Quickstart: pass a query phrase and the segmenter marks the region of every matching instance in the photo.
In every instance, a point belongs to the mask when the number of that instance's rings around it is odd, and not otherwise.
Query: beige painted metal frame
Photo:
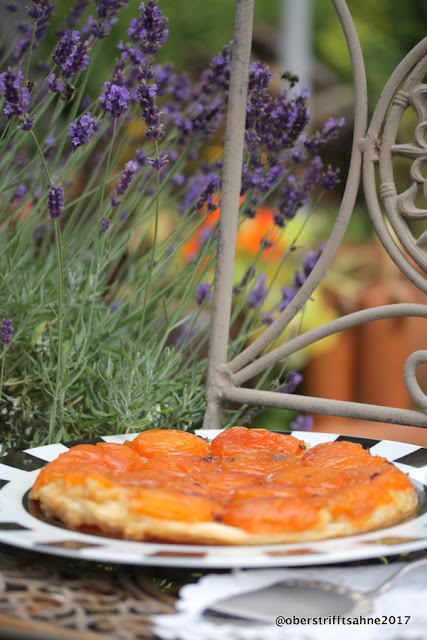
[[[427,181],[422,172],[422,165],[427,161],[427,85],[422,83],[427,73],[427,36],[404,59],[391,76],[380,97],[369,127],[366,78],[363,56],[355,27],[345,0],[332,0],[346,38],[352,64],[355,92],[353,141],[350,166],[344,194],[334,227],[318,262],[307,280],[287,307],[256,341],[231,360],[227,361],[232,295],[235,250],[238,222],[246,105],[252,31],[253,0],[236,0],[231,73],[224,158],[222,202],[218,233],[218,247],[213,298],[212,324],[206,388],[207,407],[203,426],[208,429],[222,426],[222,405],[228,401],[315,413],[427,427],[427,396],[420,387],[416,375],[418,366],[427,363],[427,349],[410,354],[404,366],[403,377],[409,394],[419,410],[411,410],[251,389],[241,386],[263,371],[301,349],[325,337],[354,326],[385,318],[412,316],[427,318],[427,304],[391,304],[352,313],[307,332],[265,353],[309,299],[326,272],[342,240],[353,210],[362,175],[365,197],[374,228],[386,251],[406,277],[423,292],[427,294],[427,230],[415,238],[408,225],[409,220],[427,220],[427,210],[416,207],[415,198],[421,186],[427,198]],[[398,194],[393,178],[393,156],[402,156],[413,160],[410,172],[412,183],[410,189]],[[412,144],[396,144],[396,134],[403,114],[410,106],[419,117]],[[376,180],[380,185],[378,199]]]

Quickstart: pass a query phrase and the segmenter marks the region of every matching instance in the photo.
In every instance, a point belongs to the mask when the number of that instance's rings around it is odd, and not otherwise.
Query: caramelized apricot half
[[[131,492],[130,511],[138,515],[142,515],[158,519],[192,523],[213,521],[219,519],[221,510],[220,506],[217,502],[204,496],[181,493],[175,490],[168,488],[139,488]]]
[[[304,442],[290,435],[273,432],[265,429],[249,428],[239,426],[232,427],[220,433],[212,440],[211,447],[211,452],[213,456],[233,456],[241,452],[267,450],[290,454],[295,456],[299,456],[305,451],[306,447]]]
[[[142,470],[144,466],[144,461],[138,453],[119,444],[102,442],[95,445],[89,444],[76,445],[68,451],[61,454],[42,469],[37,478],[33,487],[33,497],[38,489],[46,484],[62,476],[67,472],[73,470],[86,470],[94,472],[113,471],[129,472]]]
[[[354,469],[359,467],[381,465],[385,463],[387,459],[380,457],[371,455],[371,453],[363,448],[360,443],[354,443],[346,441],[337,441],[333,442],[328,442],[316,445],[304,454],[302,458],[302,463],[306,465],[313,465],[319,467],[341,469]]]
[[[224,457],[219,463],[221,467],[224,471],[245,471],[250,473],[254,473],[258,475],[266,475],[275,472],[293,467],[300,464],[300,459],[294,456],[278,452],[264,451],[255,451],[241,452],[229,457]]]
[[[211,458],[204,458],[198,455],[171,453],[166,455],[158,455],[148,460],[144,467],[147,470],[153,470],[169,472],[170,471],[177,475],[186,475],[190,473],[195,473],[208,472],[217,467],[216,462]]]
[[[126,441],[126,445],[139,453],[142,457],[151,458],[160,454],[173,453],[183,453],[197,455],[206,457],[210,455],[210,449],[209,444],[206,440],[199,436],[183,431],[168,429],[152,429],[140,433],[133,441]]]
[[[217,469],[204,473],[195,473],[188,476],[177,481],[175,485],[177,490],[192,490],[197,493],[211,496],[221,500],[227,499],[232,496],[237,489],[250,486],[255,485],[260,483],[260,477],[255,474],[238,471],[224,471]]]
[[[306,500],[296,498],[276,497],[258,497],[242,499],[237,497],[230,500],[225,507],[222,522],[228,525],[241,528],[250,533],[259,534],[280,534],[286,532],[295,532],[314,527],[320,520],[320,509]]]

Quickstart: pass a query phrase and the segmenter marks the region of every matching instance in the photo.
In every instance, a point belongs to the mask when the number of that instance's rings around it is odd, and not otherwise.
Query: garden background
[[[160,0],[157,7],[168,19],[168,35],[152,1],[140,6],[140,2],[48,2],[32,3],[34,30],[48,21],[42,38],[19,27],[30,18],[20,3],[4,3],[1,72],[10,67],[14,79],[3,77],[3,102],[8,103],[8,85],[18,90],[10,117],[2,117],[1,186],[5,203],[0,219],[3,334],[0,415],[3,448],[158,426],[196,429],[201,424],[218,206],[228,62],[223,45],[231,41],[233,3]],[[262,156],[256,158],[247,135],[248,169],[242,192],[242,218],[238,239],[230,352],[234,353],[261,331],[310,271],[337,213],[350,155],[353,97],[350,64],[339,22],[328,0],[313,1],[314,82],[312,98],[300,93],[299,85],[278,60],[280,3],[265,0],[256,3],[253,48],[253,98],[257,90],[268,108],[297,109],[305,122],[291,136],[286,160],[267,136]],[[406,355],[422,345],[423,329],[417,320],[379,321],[321,342],[255,382],[258,386],[396,406],[411,406],[400,375]],[[419,293],[402,278],[373,238],[367,211],[360,196],[344,244],[320,288],[290,329],[291,335],[358,308],[397,301],[420,301]],[[394,66],[424,34],[426,4],[416,0],[403,4],[394,0],[349,2],[365,54],[371,109]],[[241,423],[274,428],[313,427],[311,418],[292,413],[229,407],[225,424]],[[74,27],[79,30],[73,45],[90,42],[87,64],[70,70],[70,58],[58,55],[61,26],[78,6],[84,9]],[[358,424],[316,417],[313,428],[358,430],[381,437],[419,441],[419,430]],[[108,107],[106,84],[129,88],[129,102],[120,114]],[[291,189],[290,174],[305,191],[295,205],[295,189]],[[147,48],[138,29],[150,30],[155,45]],[[150,24],[137,21],[149,6],[152,12]],[[23,33],[28,45],[19,57],[16,52]],[[402,137],[411,136],[411,118],[403,126]],[[405,186],[408,165],[401,161],[401,181]],[[129,38],[138,51],[118,47]]]

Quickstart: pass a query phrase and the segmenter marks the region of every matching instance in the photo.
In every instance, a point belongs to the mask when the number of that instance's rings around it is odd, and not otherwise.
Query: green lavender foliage
[[[201,287],[212,275],[215,253],[215,229],[201,242],[192,261],[183,259],[183,248],[205,220],[200,211],[214,211],[221,183],[221,159],[205,160],[207,144],[222,142],[230,66],[230,47],[211,61],[208,71],[192,84],[185,75],[175,74],[170,64],[156,65],[156,55],[167,39],[166,22],[154,0],[141,5],[139,19],[126,17],[126,2],[75,2],[74,8],[86,7],[72,25],[69,20],[47,56],[46,47],[58,30],[53,0],[41,0],[27,8],[10,1],[11,26],[0,45],[0,298],[0,318],[13,321],[13,340],[2,344],[0,395],[0,450],[154,427],[192,429],[201,426],[204,409],[204,383],[209,332],[208,295],[201,296]],[[273,100],[268,93],[269,71],[256,63],[251,69],[251,89],[242,191],[246,196],[241,215],[254,216],[259,205],[270,201],[277,191],[277,225],[282,228],[308,200],[308,195],[316,185],[329,191],[338,180],[336,171],[323,169],[318,150],[336,136],[341,124],[331,120],[311,138],[302,135],[308,122],[308,93],[284,93]],[[259,309],[266,296],[260,285],[248,304],[250,290],[263,266],[259,256],[234,301],[232,323],[243,327],[230,342],[230,354],[236,353],[263,324]],[[107,39],[118,52],[108,86],[99,81],[97,71]],[[114,28],[118,14],[122,30],[127,18],[129,42],[118,45]],[[308,272],[296,277],[284,296],[300,287]],[[235,421],[235,411],[227,412],[225,425]],[[289,179],[295,167],[302,180]]]

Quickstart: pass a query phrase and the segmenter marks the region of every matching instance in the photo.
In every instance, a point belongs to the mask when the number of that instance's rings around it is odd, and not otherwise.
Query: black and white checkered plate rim
[[[0,542],[21,548],[79,559],[99,562],[203,569],[220,568],[224,569],[298,566],[346,562],[407,553],[427,548],[427,448],[412,444],[324,433],[311,433],[294,431],[293,435],[314,445],[324,442],[344,440],[360,443],[374,455],[383,456],[409,475],[419,493],[421,506],[417,516],[399,525],[370,533],[316,542],[296,544],[262,545],[250,547],[191,545],[133,542],[73,531],[38,518],[31,514],[27,507],[27,494],[41,468],[77,443],[103,441],[121,443],[138,435],[107,436],[94,440],[48,445],[6,455],[0,459]],[[203,431],[200,435],[214,437],[218,431]]]

